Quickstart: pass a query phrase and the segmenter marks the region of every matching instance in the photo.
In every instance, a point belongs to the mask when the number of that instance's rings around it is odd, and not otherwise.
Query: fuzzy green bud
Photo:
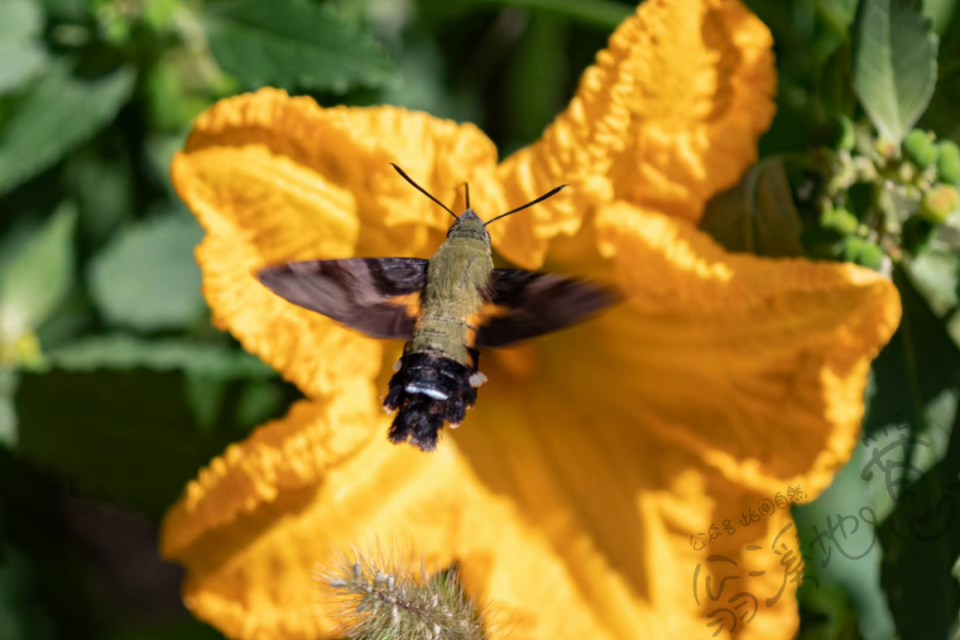
[[[955,184],[960,182],[960,147],[955,143],[951,141],[944,141],[938,145],[938,155],[937,168],[939,180],[945,183]]]
[[[938,153],[938,149],[929,133],[918,129],[914,129],[907,135],[903,141],[902,147],[905,157],[920,169],[924,169],[932,165],[937,162]]]
[[[926,220],[934,224],[939,224],[945,221],[949,215],[960,207],[960,195],[953,186],[941,184],[931,189],[924,194],[919,205],[918,214]]]
[[[819,220],[822,227],[847,235],[854,233],[859,226],[859,222],[855,215],[843,208],[828,208],[821,213]]]
[[[902,245],[904,250],[911,254],[916,255],[923,251],[932,240],[936,234],[936,226],[927,221],[917,216],[912,216],[904,222],[902,230]]]
[[[857,262],[865,242],[862,238],[855,236],[850,236],[844,240],[843,249],[843,256],[844,260],[852,262]]]
[[[856,142],[856,137],[853,124],[847,116],[841,114],[831,117],[818,131],[817,136],[823,145],[838,151],[844,150],[849,151],[854,149]]]
[[[857,264],[875,270],[879,270],[883,262],[884,253],[880,246],[875,243],[868,241],[863,241],[859,254],[856,260]]]

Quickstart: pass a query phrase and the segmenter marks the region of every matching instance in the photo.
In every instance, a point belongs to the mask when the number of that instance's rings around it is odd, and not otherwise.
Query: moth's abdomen
[[[388,394],[384,402],[384,408],[398,411],[389,432],[389,439],[394,443],[408,442],[425,451],[435,450],[439,431],[447,421],[457,426],[464,418],[466,409],[475,405],[477,393],[476,385],[482,380],[476,370],[477,358],[474,351],[471,367],[448,357],[437,351],[406,352],[400,361],[400,368],[390,380]]]

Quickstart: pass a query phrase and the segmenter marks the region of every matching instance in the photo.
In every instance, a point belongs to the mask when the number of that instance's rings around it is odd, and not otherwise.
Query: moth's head
[[[391,163],[395,170],[411,185],[449,213],[455,220],[448,231],[447,238],[475,239],[484,242],[489,248],[490,242],[490,237],[485,227],[493,222],[523,210],[555,195],[567,185],[561,185],[534,200],[500,215],[484,223],[470,207],[469,184],[464,184],[467,210],[461,216],[457,216],[453,211],[428,192],[421,187],[414,181],[396,164]]]
[[[450,227],[447,234],[447,238],[470,239],[480,240],[489,246],[490,243],[490,236],[485,227],[484,223],[477,215],[472,208],[468,208]]]

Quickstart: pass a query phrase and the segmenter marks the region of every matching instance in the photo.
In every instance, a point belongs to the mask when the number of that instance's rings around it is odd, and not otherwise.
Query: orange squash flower
[[[199,117],[189,141],[171,166],[176,189],[207,230],[197,254],[215,323],[301,388],[309,398],[218,457],[190,484],[163,524],[162,553],[187,567],[183,598],[194,613],[236,639],[286,640],[336,637],[330,614],[318,600],[312,572],[331,548],[376,537],[407,545],[437,567],[458,564],[467,590],[507,617],[512,639],[712,638],[711,611],[725,605],[693,590],[694,576],[712,575],[714,592],[723,576],[707,554],[726,556],[741,569],[735,590],[757,594],[760,610],[733,633],[739,638],[792,638],[798,625],[794,581],[785,581],[779,555],[748,552],[748,544],[767,547],[790,520],[789,509],[778,508],[733,533],[722,531],[701,550],[690,539],[799,483],[809,500],[826,488],[856,442],[870,362],[899,324],[900,302],[893,284],[874,272],[848,265],[727,253],[695,227],[709,197],[733,184],[756,156],[756,140],[772,121],[775,74],[768,29],[736,0],[647,0],[615,33],[581,80],[577,95],[539,140],[498,164],[496,147],[476,128],[393,107],[325,109],[272,88],[224,100]],[[395,162],[454,210],[463,208],[462,184],[470,182],[474,207],[487,219],[565,182],[572,186],[560,196],[491,227],[494,249],[517,265],[612,280],[628,301],[584,325],[511,349],[484,353],[481,368],[489,379],[460,429],[442,431],[440,448],[432,455],[386,441],[389,419],[378,406],[401,345],[372,340],[274,296],[251,275],[263,266],[292,260],[395,256],[430,257],[448,227],[448,215],[399,179],[389,163]],[[764,601],[785,583],[779,602],[767,607]]]

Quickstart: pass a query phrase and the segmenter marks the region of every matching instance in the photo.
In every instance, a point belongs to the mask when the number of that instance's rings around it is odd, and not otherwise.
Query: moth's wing
[[[256,274],[259,281],[276,294],[294,304],[315,311],[375,338],[411,338],[416,322],[416,313],[410,311],[410,301],[402,297],[420,293],[425,283],[428,261],[414,258],[390,258],[362,259],[351,259],[292,262],[264,268]]]
[[[584,320],[594,313],[619,301],[621,297],[613,290],[587,281],[574,279],[562,276],[509,269],[494,269],[489,284],[489,299],[497,311],[478,330],[476,341],[477,347],[501,347],[568,327]]]

